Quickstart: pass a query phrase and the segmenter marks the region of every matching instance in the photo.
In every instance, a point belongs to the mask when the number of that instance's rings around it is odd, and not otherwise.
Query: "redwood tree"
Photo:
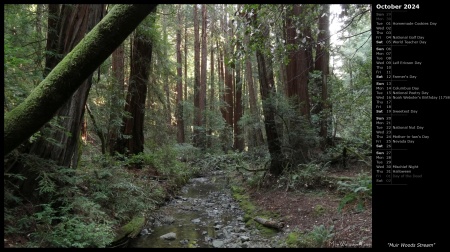
[[[177,143],[184,143],[185,141],[184,129],[183,110],[183,103],[182,105],[183,97],[182,72],[182,65],[181,42],[181,27],[182,23],[181,14],[181,8],[178,4],[177,11],[177,18],[178,22],[176,34],[176,42],[177,64],[177,84],[176,109],[177,131]]]
[[[64,58],[32,92],[24,101],[12,110],[5,114],[4,119],[4,155],[6,155],[26,140],[28,139],[51,119],[57,111],[73,94],[81,85],[85,79],[89,77],[102,62],[108,58],[111,54],[129,35],[136,27],[157,5],[115,5],[106,17],[90,32],[86,36],[82,42],[78,45],[68,54]]]
[[[327,129],[329,117],[329,113],[328,109],[330,108],[328,100],[328,90],[327,81],[329,73],[329,53],[330,39],[329,24],[330,6],[327,4],[321,4],[321,14],[318,23],[319,33],[317,38],[316,49],[315,66],[315,70],[321,71],[321,77],[319,83],[319,90],[321,91],[320,98],[317,111],[320,116],[320,130],[319,134],[322,138],[322,147],[324,147],[325,141],[328,135],[328,129]]]
[[[198,12],[198,5],[194,4],[193,14],[194,20],[194,133],[193,140],[194,146],[199,147],[200,145],[200,128],[202,125],[200,106],[200,91],[201,87],[200,76],[200,42],[199,35]]]
[[[54,161],[58,165],[70,167],[76,167],[78,162],[78,147],[85,109],[84,109],[92,81],[92,75],[90,75],[63,106],[56,113],[55,122],[46,124],[41,130],[42,136],[36,141],[31,144],[28,153],[44,159],[49,159]],[[51,4],[49,7],[50,12],[48,26],[48,33],[46,61],[44,74],[47,75],[61,60],[66,55],[82,40],[86,33],[94,27],[99,22],[103,15],[104,5],[62,5],[60,6]],[[21,183],[21,190],[24,195],[28,196],[33,194],[38,182],[36,179],[39,175],[18,163],[15,171],[26,175],[27,179]]]
[[[249,55],[247,53],[245,60],[245,76],[246,80],[249,99],[249,105],[250,113],[254,120],[259,120],[260,114],[257,103],[257,99],[253,79],[252,62]],[[255,127],[250,130],[250,135],[254,141],[249,141],[249,146],[251,142],[253,146],[258,146],[264,143],[262,131],[260,127]],[[249,36],[246,32],[244,35],[244,46],[248,48],[249,46]]]
[[[124,44],[121,44],[112,54],[112,75],[114,76],[114,80],[112,86],[112,91],[110,99],[111,109],[109,117],[108,134],[108,148],[112,156],[117,149],[117,142],[120,135],[120,122],[122,122],[121,113],[123,106],[121,102],[124,98],[124,83],[125,79],[124,70],[125,65],[124,60]]]
[[[265,53],[269,46],[266,39],[269,37],[269,26],[263,22],[258,20],[257,10],[252,9],[253,15],[251,16],[251,20],[253,28],[257,29],[255,32],[257,46],[256,47],[256,55],[258,66],[258,71],[260,83],[260,90],[263,107],[264,121],[268,147],[271,158],[271,161],[269,169],[269,173],[277,177],[283,172],[284,164],[281,148],[281,142],[277,130],[275,119],[275,115],[276,109],[275,104],[271,100],[276,92],[275,87],[272,63],[272,58]]]
[[[241,135],[241,128],[238,124],[238,123],[242,116],[243,111],[242,104],[242,92],[241,67],[241,63],[240,59],[237,59],[235,65],[235,86],[234,84],[235,89],[234,110],[234,118],[233,122],[234,132],[234,149],[239,151],[243,151],[244,149],[244,140],[242,136]],[[240,47],[240,43],[238,41],[237,47]]]
[[[154,17],[152,13],[148,18],[150,20],[150,24],[144,22],[141,26],[137,28],[131,44],[132,44],[130,70],[130,78],[126,100],[127,102],[125,109],[130,115],[130,117],[125,117],[122,129],[122,137],[119,152],[123,154],[137,154],[143,152],[144,148],[144,127],[145,105],[147,90],[147,85],[149,84],[150,66],[152,55],[152,44],[151,37],[145,27],[154,23]],[[124,135],[129,137],[123,137]]]
[[[199,119],[200,123],[200,127],[199,132],[200,136],[199,139],[201,148],[206,148],[206,115],[205,111],[206,107],[206,94],[207,72],[207,31],[206,33],[207,27],[207,12],[206,5],[202,3],[202,31],[201,35],[202,39],[201,42],[201,66],[200,81],[199,104],[199,113],[200,117]]]

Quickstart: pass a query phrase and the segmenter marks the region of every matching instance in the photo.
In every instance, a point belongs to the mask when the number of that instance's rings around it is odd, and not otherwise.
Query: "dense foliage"
[[[148,217],[192,177],[208,169],[224,169],[251,188],[272,187],[284,190],[306,190],[335,187],[342,197],[340,209],[357,201],[359,211],[365,208],[363,203],[371,199],[371,178],[366,173],[351,181],[330,181],[325,172],[331,167],[346,168],[346,160],[370,166],[372,110],[370,13],[367,5],[346,5],[344,10],[330,12],[330,22],[340,21],[340,27],[334,28],[328,50],[332,58],[326,85],[329,96],[325,102],[320,94],[323,72],[312,69],[306,74],[312,114],[300,114],[302,104],[295,96],[289,97],[285,75],[290,53],[304,47],[311,47],[311,60],[316,52],[313,46],[320,32],[317,22],[322,10],[320,5],[301,5],[307,10],[298,16],[292,16],[292,21],[301,28],[297,35],[300,41],[296,46],[286,43],[285,25],[287,16],[292,10],[292,5],[208,5],[207,49],[208,59],[204,120],[200,130],[207,135],[206,148],[196,148],[193,142],[196,127],[194,121],[196,108],[194,100],[194,28],[192,5],[158,5],[157,12],[140,24],[137,31],[123,41],[121,54],[117,51],[100,65],[93,74],[91,87],[84,110],[82,132],[70,132],[59,125],[62,118],[53,118],[48,127],[42,129],[4,158],[4,222],[5,246],[30,247],[106,247],[116,238],[116,230],[136,216]],[[47,42],[49,7],[43,4],[5,4],[4,9],[4,114],[19,105],[44,78],[45,55],[53,53],[45,50]],[[134,115],[126,110],[128,89],[131,79],[132,45],[138,33],[151,41],[152,46],[145,106],[138,108],[144,112],[144,151],[135,155],[114,151],[114,141],[132,137],[122,132],[124,121]],[[30,145],[41,137],[51,144],[59,145],[51,136],[56,130],[68,135],[81,134],[81,139],[74,154],[79,160],[77,167],[60,166],[52,159],[30,154]],[[283,161],[283,171],[276,180],[268,180],[267,168],[272,157],[267,145],[263,107],[268,105],[273,108]],[[184,124],[185,142],[177,142],[176,86],[177,80],[176,30],[181,30],[183,99],[181,105]],[[332,237],[333,228],[318,226],[307,235],[299,236],[294,232],[287,246],[321,246]],[[265,55],[273,74],[275,92],[263,99],[259,82],[258,64],[255,51]],[[26,171],[32,171],[38,187],[32,196],[22,194],[22,185],[29,175]],[[231,97],[232,104],[226,103],[227,81],[231,81],[234,93],[238,82],[242,88],[242,98]],[[231,124],[225,115],[237,102],[242,106],[242,116]],[[267,25],[268,36],[259,36],[262,26],[252,26],[255,16],[259,22]],[[319,134],[324,119],[328,129],[326,138]],[[235,145],[237,138],[241,139],[245,147],[241,152]],[[314,110],[324,102],[330,105],[319,111]],[[182,23],[177,21],[177,10],[181,13]],[[112,6],[107,5],[105,10],[110,11]],[[20,163],[21,170],[14,169]]]

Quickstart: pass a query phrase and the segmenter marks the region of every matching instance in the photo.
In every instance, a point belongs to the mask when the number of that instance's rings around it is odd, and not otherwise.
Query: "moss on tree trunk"
[[[4,155],[6,155],[35,133],[47,122],[53,117],[56,112],[72,95],[89,75],[93,73],[98,66],[116,49],[141,22],[157,5],[144,5],[140,4],[136,5],[116,5],[106,17],[63,59],[33,91],[26,100],[4,116]]]

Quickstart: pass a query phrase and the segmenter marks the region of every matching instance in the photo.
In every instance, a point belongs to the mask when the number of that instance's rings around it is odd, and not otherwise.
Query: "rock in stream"
[[[259,230],[247,228],[243,220],[244,213],[237,202],[232,198],[231,191],[227,185],[224,172],[220,171],[210,171],[203,177],[191,179],[181,190],[181,193],[156,212],[141,232],[140,236],[130,242],[129,247],[140,248],[233,248],[267,248],[274,247],[277,237],[266,238],[259,234]]]

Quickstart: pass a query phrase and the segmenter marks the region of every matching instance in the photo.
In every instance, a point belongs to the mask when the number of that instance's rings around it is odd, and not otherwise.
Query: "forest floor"
[[[257,206],[269,211],[276,212],[283,218],[286,227],[295,230],[309,232],[316,226],[324,225],[327,228],[333,227],[334,236],[328,242],[327,247],[372,247],[372,200],[366,200],[363,202],[349,202],[339,211],[339,205],[344,196],[336,191],[336,188],[328,190],[321,189],[317,190],[286,190],[286,188],[270,189],[264,189],[260,188],[250,192],[251,199]],[[362,173],[371,175],[371,168],[360,164],[354,164],[346,169],[331,169],[327,172],[327,176],[331,176],[337,178],[355,178]],[[362,203],[363,209],[357,207],[357,203]]]
[[[332,178],[334,182],[329,184],[329,186],[322,186],[315,188],[311,185],[297,185],[295,188],[283,186],[273,186],[269,188],[259,187],[250,187],[244,183],[241,184],[247,187],[246,194],[250,195],[250,200],[254,205],[263,210],[276,213],[284,223],[283,233],[286,237],[292,232],[299,232],[305,234],[311,233],[316,228],[322,225],[328,230],[332,230],[333,236],[328,240],[324,246],[332,248],[343,247],[372,247],[372,203],[371,198],[366,198],[347,202],[343,207],[341,205],[346,194],[337,190],[336,181],[357,181],[361,173],[371,177],[371,166],[366,166],[360,162],[354,162],[349,164],[347,169],[337,168],[330,167],[326,172],[325,178]],[[4,237],[4,247],[18,247],[25,245],[28,239],[24,236]],[[168,194],[172,196],[177,192],[165,187]],[[138,173],[143,172],[142,170],[132,171]]]

